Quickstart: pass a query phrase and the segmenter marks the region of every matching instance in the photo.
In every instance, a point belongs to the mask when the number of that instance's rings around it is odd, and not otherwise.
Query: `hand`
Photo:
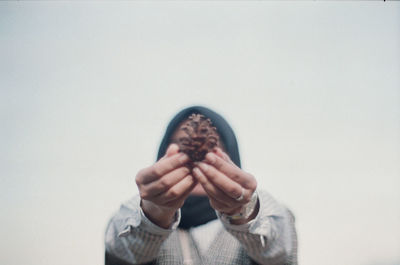
[[[250,202],[252,195],[256,189],[257,183],[254,177],[250,174],[245,172],[235,165],[230,159],[228,155],[219,148],[217,148],[215,153],[211,152],[207,154],[204,162],[197,162],[195,167],[192,172],[198,181],[203,187],[210,199],[210,203],[213,208],[219,212],[231,215],[239,213],[243,206]],[[235,223],[237,224],[247,222],[255,217],[258,211],[257,207],[248,220],[242,220]],[[241,197],[243,194],[243,198],[239,202],[237,199]]]
[[[192,176],[189,169],[184,165],[189,161],[189,157],[183,153],[179,153],[179,147],[175,144],[171,144],[167,150],[166,155],[153,165],[140,171],[136,177],[136,183],[138,187],[141,198],[141,207],[146,216],[153,222],[161,227],[168,228],[172,222],[176,211],[180,208],[191,191],[198,182]]]

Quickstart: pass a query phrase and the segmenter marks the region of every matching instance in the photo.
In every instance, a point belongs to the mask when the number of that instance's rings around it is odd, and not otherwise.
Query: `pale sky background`
[[[261,187],[292,209],[296,216],[299,239],[299,262],[303,265],[400,265],[400,2],[243,2],[237,1],[195,2],[107,2],[0,2],[0,159],[0,263],[10,265],[40,265],[103,264],[103,234],[108,220],[122,202],[137,193],[134,178],[138,170],[153,163],[165,126],[178,110],[192,104],[202,104],[220,112],[232,125],[238,136],[244,169],[255,175]]]

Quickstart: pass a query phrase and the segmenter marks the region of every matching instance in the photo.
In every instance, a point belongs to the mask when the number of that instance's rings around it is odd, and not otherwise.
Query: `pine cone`
[[[213,151],[214,147],[218,145],[219,138],[215,127],[212,126],[211,120],[200,114],[192,114],[188,117],[188,121],[183,124],[179,129],[185,131],[185,136],[179,138],[178,143],[180,151],[185,153],[189,156],[192,161],[202,161],[207,153]]]

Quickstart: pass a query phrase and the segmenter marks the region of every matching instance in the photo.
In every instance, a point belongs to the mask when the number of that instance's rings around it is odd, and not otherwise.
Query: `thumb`
[[[227,162],[232,163],[230,164],[234,164],[228,155],[224,152],[223,152],[221,148],[217,147],[216,149],[215,147],[215,154],[216,154],[220,157]]]
[[[166,155],[164,156],[169,157],[179,152],[179,146],[177,144],[173,143],[174,144],[170,144],[166,152]]]

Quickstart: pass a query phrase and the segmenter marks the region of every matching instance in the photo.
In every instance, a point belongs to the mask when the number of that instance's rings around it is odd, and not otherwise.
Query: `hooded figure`
[[[105,236],[106,256],[105,265],[159,264],[224,265],[236,264],[245,265],[257,264],[297,265],[297,239],[294,224],[294,217],[288,209],[277,202],[265,191],[256,189],[257,184],[254,177],[241,169],[240,157],[236,138],[232,129],[222,116],[207,108],[199,106],[193,106],[182,110],[171,120],[162,139],[155,164],[142,170],[137,174],[136,179],[140,194],[123,203],[120,209],[111,219],[107,227]],[[204,159],[189,166],[190,158],[179,151],[178,145],[170,145],[175,141],[177,128],[193,114],[201,114],[210,119],[218,134],[221,148],[207,154]],[[200,192],[194,192],[196,187],[201,187]],[[179,189],[181,194],[176,195]]]
[[[186,120],[192,114],[201,114],[210,119],[213,126],[215,126],[219,135],[222,145],[232,161],[239,167],[241,167],[239,152],[236,137],[231,127],[224,118],[215,112],[205,107],[199,106],[193,106],[181,110],[170,122],[167,127],[166,132],[163,137],[158,151],[157,160],[164,156],[168,147],[171,143],[171,138],[173,134],[178,128],[181,123]],[[190,195],[185,201],[185,202],[181,209],[181,221],[179,224],[179,228],[188,229],[208,222],[217,218],[215,210],[211,207],[207,196],[203,195]]]

